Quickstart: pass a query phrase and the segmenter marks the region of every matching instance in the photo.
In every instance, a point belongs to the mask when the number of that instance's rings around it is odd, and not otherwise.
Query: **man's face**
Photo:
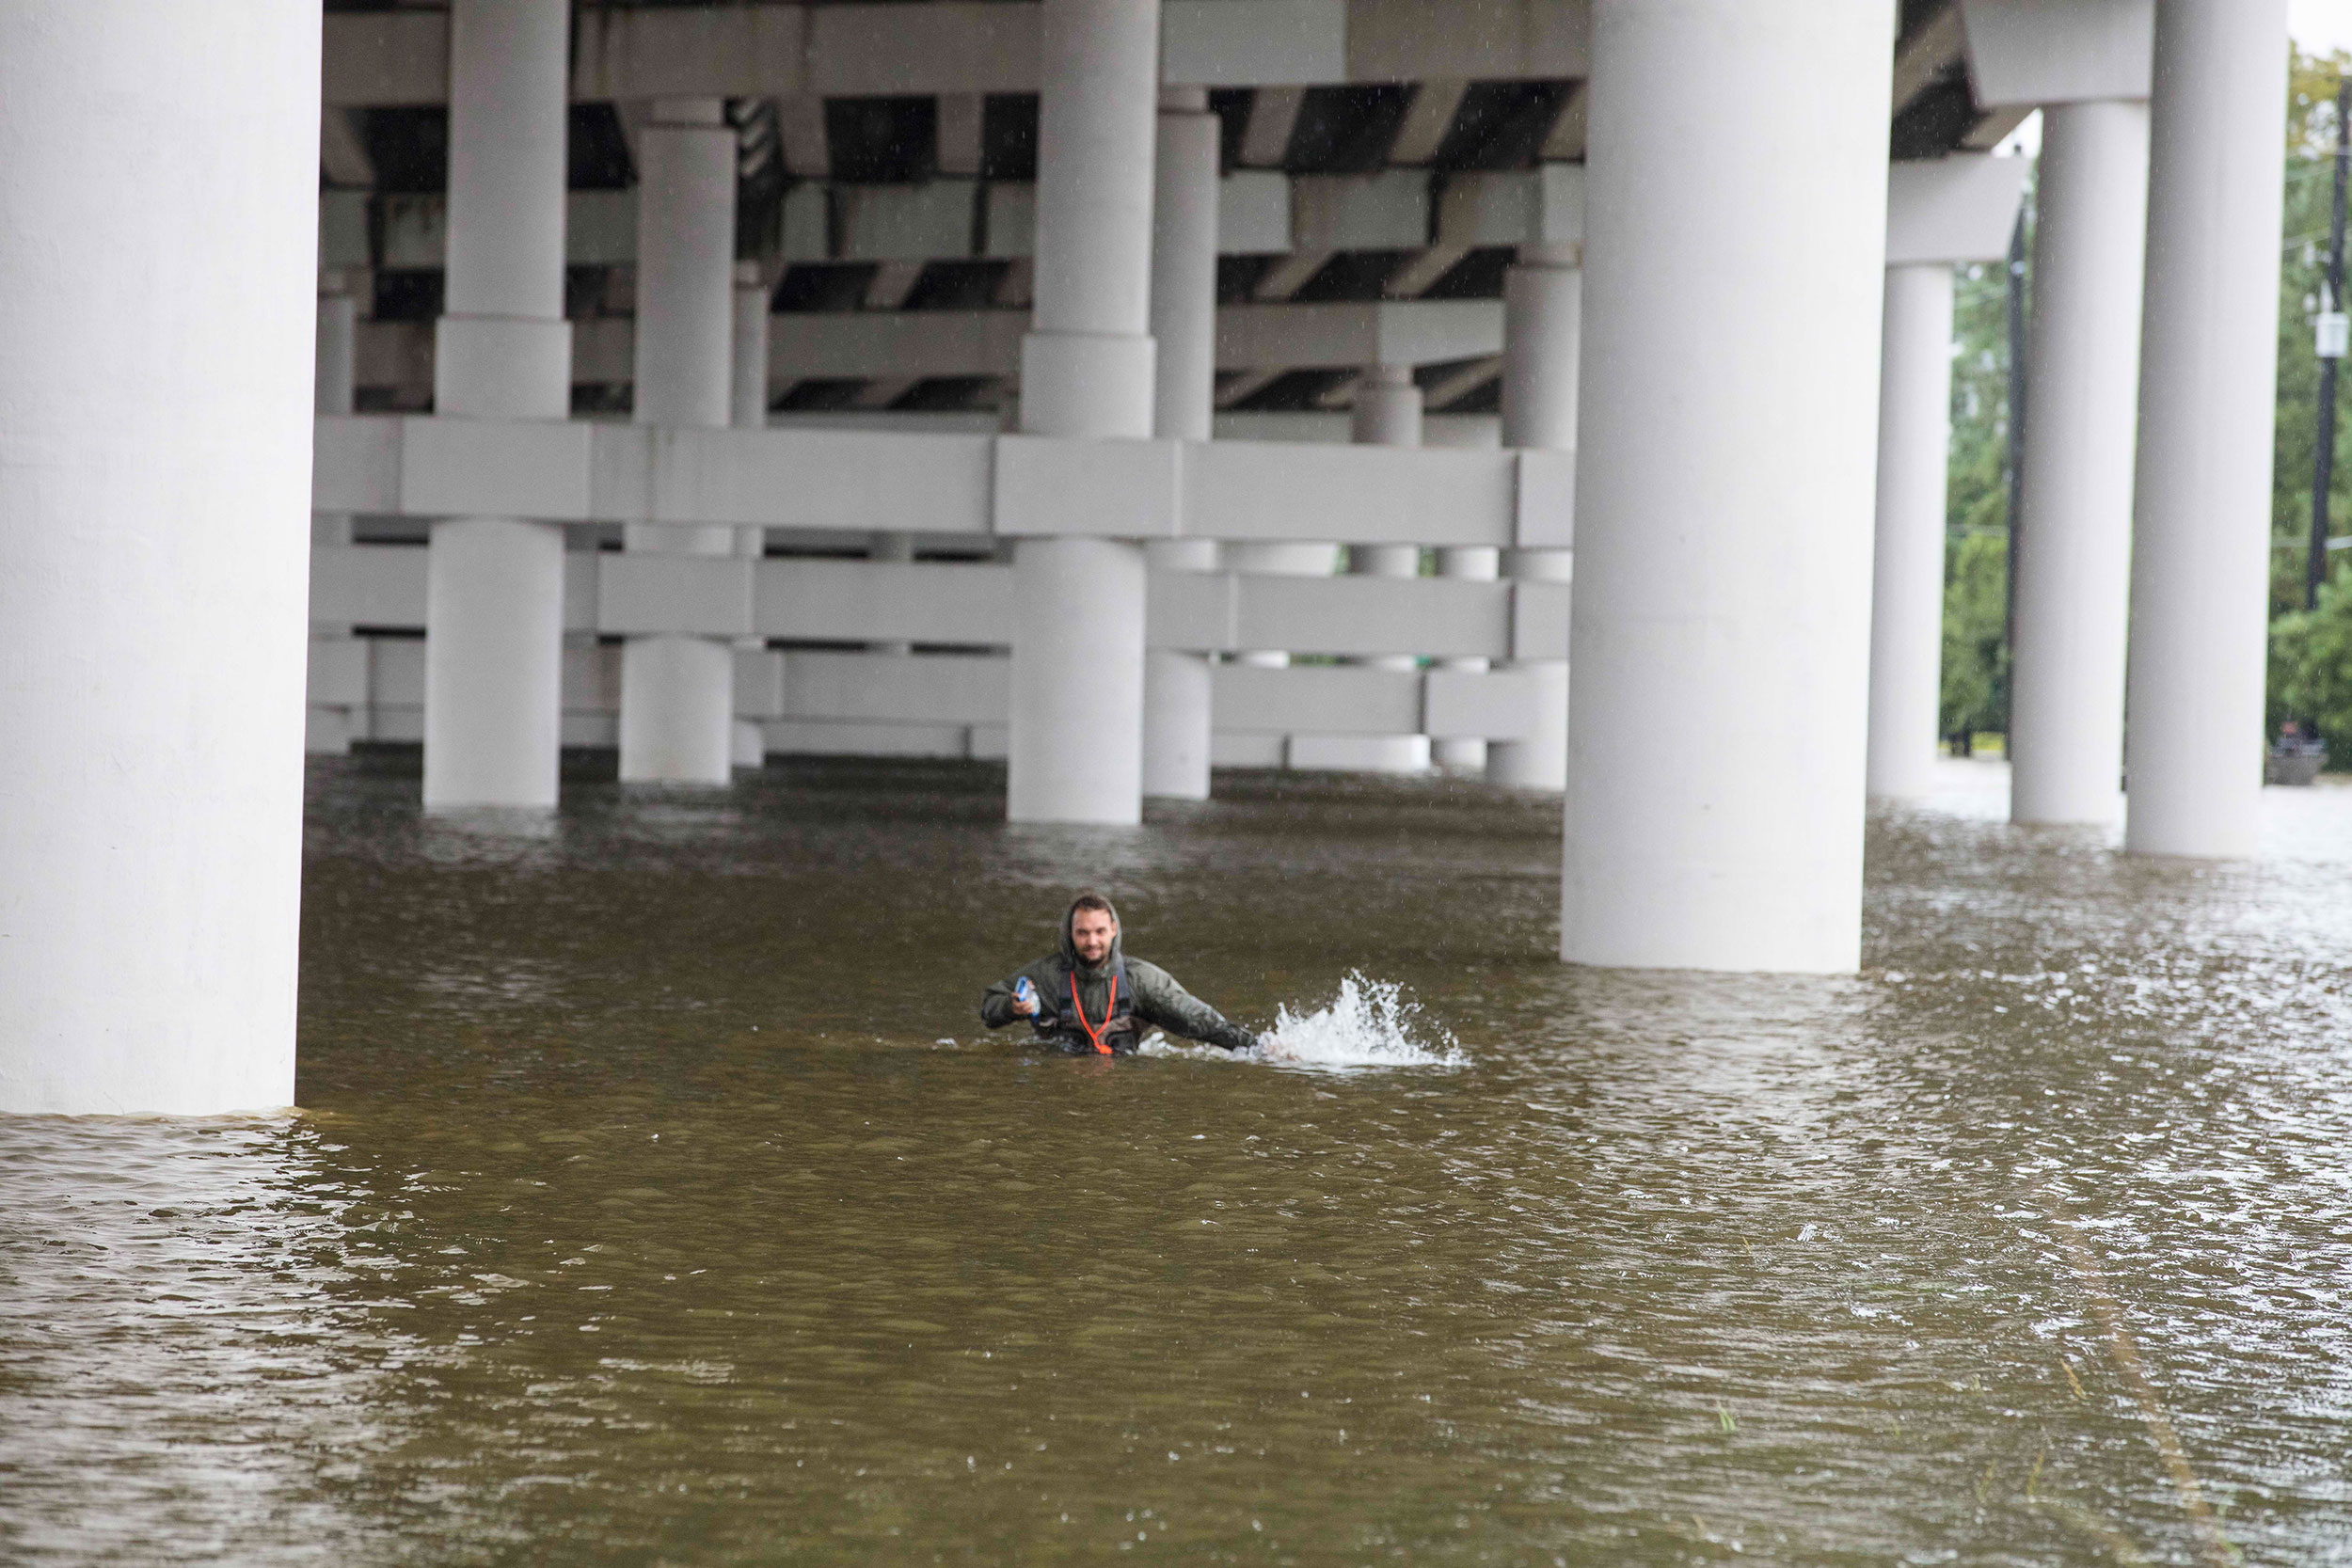
[[[1101,964],[1106,958],[1118,930],[1116,921],[1108,912],[1101,910],[1085,909],[1076,911],[1073,924],[1073,943],[1080,958],[1089,967]]]

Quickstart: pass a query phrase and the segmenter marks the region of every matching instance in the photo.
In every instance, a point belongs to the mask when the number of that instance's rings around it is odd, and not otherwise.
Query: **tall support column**
[[[1583,356],[1564,856],[1563,956],[1570,961],[1625,967],[1837,973],[1858,963],[1877,396],[1888,171],[1885,115],[1891,74],[1892,2],[1762,8],[1747,0],[1600,0],[1594,16],[1584,267],[1590,308]],[[1692,179],[1692,148],[1708,148],[1705,177]]]
[[[339,285],[330,290],[323,277],[318,303],[315,351],[314,409],[319,415],[348,415],[353,411],[356,372],[357,301]],[[306,752],[320,754],[347,754],[358,718],[343,704],[321,704],[313,690],[306,716]],[[364,657],[364,650],[355,644],[349,623],[311,622],[311,672],[324,674],[344,660]],[[348,514],[315,513],[311,519],[311,547],[343,547],[353,543],[353,520]]]
[[[1437,575],[1442,578],[1492,581],[1500,578],[1500,550],[1492,546],[1444,546],[1437,550]],[[1432,738],[1432,762],[1445,772],[1484,778],[1489,761],[1489,743],[1485,737]],[[1498,444],[1496,420],[1462,419],[1424,424],[1423,443],[1433,446],[1477,447],[1491,449]],[[1483,673],[1491,667],[1486,657],[1463,657],[1439,660],[1438,668]]]
[[[569,4],[565,0],[453,0],[450,35],[450,125],[446,309],[436,333],[436,412],[443,417],[559,420],[569,415],[571,332],[563,313]],[[477,806],[552,808],[557,798],[560,742],[564,555],[562,529],[512,518],[467,517],[435,523],[429,546],[423,800],[427,811]]]
[[[0,1113],[210,1115],[281,1107],[294,1101],[313,383],[320,8],[300,0],[83,0],[0,9]],[[171,235],[169,266],[156,266],[157,236]]]
[[[1155,350],[1154,434],[1163,438],[1203,442],[1212,437],[1220,121],[1208,111],[1205,88],[1168,88],[1162,91],[1157,125],[1150,321]],[[1205,800],[1209,797],[1213,717],[1211,659],[1204,654],[1156,648],[1147,650],[1141,790],[1145,796]],[[1216,540],[1153,542],[1146,550],[1152,571],[1215,570],[1219,561]]]
[[[1873,796],[1902,800],[1930,794],[1939,724],[1954,277],[1948,262],[1890,266],[1885,273],[1872,613],[1867,790]]]
[[[640,135],[635,414],[637,422],[675,427],[724,427],[733,418],[735,315],[732,287],[737,139],[717,99],[660,100]],[[730,780],[733,758],[733,650],[719,640],[683,635],[631,637],[623,651],[619,743],[622,782],[723,784]],[[630,553],[726,557],[737,552],[737,531],[723,527],[682,529],[636,524],[626,531]]]
[[[2286,0],[2157,0],[2137,511],[2131,604],[2128,850],[2205,857],[2244,855],[2254,848],[2265,682],[2280,188],[2277,127],[2285,92]]]
[[[1351,418],[1351,438],[1356,444],[1418,448],[1422,444],[1423,399],[1407,365],[1381,365],[1368,368],[1359,387]],[[1367,772],[1424,773],[1430,765],[1430,746],[1426,735],[1332,737],[1322,742],[1333,760]],[[1417,546],[1353,546],[1347,551],[1348,570],[1355,575],[1405,578],[1419,577],[1422,549]],[[1411,655],[1375,656],[1360,661],[1372,667],[1400,672],[1418,670],[1419,660]]]
[[[1153,354],[1149,309],[1159,8],[1157,0],[1043,0],[1034,325],[1023,346],[1021,413],[1025,433],[1067,437],[1149,437],[1152,431]],[[1013,565],[1016,598],[1025,608],[1012,644],[1008,810],[1010,820],[1133,824],[1140,819],[1146,565],[1141,546],[1114,539],[1040,537],[1021,540]]]
[[[2130,572],[2134,440],[2148,170],[2148,109],[2140,103],[2108,101],[2050,105],[2043,110],[2031,304],[2010,708],[2011,818],[2020,823],[2106,823],[2117,814],[2122,750],[2126,608]]]
[[[1577,449],[1583,281],[1581,245],[1522,246],[1518,261],[1505,275],[1504,380],[1502,392],[1502,440],[1506,448]],[[1530,660],[1514,663],[1532,677],[1537,688],[1537,729],[1526,740],[1496,741],[1488,748],[1487,775],[1490,783],[1512,787],[1559,790],[1566,784],[1569,670],[1561,660]],[[1565,550],[1511,550],[1502,556],[1502,574],[1518,581],[1570,581],[1574,558]]]
[[[761,266],[754,261],[736,263],[733,307],[731,422],[736,428],[765,429],[768,421],[771,292]],[[755,768],[764,765],[764,734],[758,721],[736,717],[732,724],[734,766]],[[754,526],[736,530],[735,554],[755,562],[764,556],[765,529]],[[737,651],[755,654],[765,649],[764,640],[755,635],[738,640]]]

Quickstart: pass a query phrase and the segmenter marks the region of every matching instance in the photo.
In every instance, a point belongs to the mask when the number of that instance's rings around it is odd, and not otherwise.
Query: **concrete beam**
[[[387,416],[322,416],[315,425],[313,510],[336,514],[425,517],[495,515],[549,522],[749,527],[1010,537],[1033,534],[1561,548],[1573,546],[1573,452],[1341,447],[1241,441],[1098,440],[781,428],[694,429],[584,420],[543,421]]]
[[[760,560],[576,551],[567,561],[565,625],[605,635],[682,634],[830,641],[900,641],[988,647],[1009,646],[1016,610],[1011,568],[994,563],[781,558]],[[1566,656],[1569,584],[1432,578],[1383,578],[1353,575],[1315,578],[1223,573],[1154,572],[1147,599],[1147,641],[1152,646],[1197,652],[1243,652],[1278,640],[1295,652],[1340,657],[1557,658]],[[427,590],[424,546],[364,545],[316,548],[311,566],[311,615],[390,632],[423,628]],[[314,702],[353,703],[346,671],[339,666],[313,676]]]
[[[1369,176],[1289,176],[1274,170],[1238,170],[1219,182],[1219,246],[1221,253],[1295,255],[1301,283],[1334,251],[1352,249],[1420,249],[1443,248],[1580,242],[1582,234],[1582,166],[1549,163],[1531,170],[1455,174],[1445,178],[1432,215],[1434,179],[1422,169],[1400,169]],[[1028,258],[1033,250],[1035,189],[1028,183],[954,177],[909,183],[863,184],[807,179],[786,196],[778,261],[793,263]],[[336,245],[357,251],[335,263],[429,271],[444,264],[447,200],[438,193],[372,194],[336,190],[322,194],[322,245],[336,224]],[[573,191],[567,196],[566,261],[575,265],[630,265],[636,261],[636,191]]]
[[[1980,108],[1993,108],[2106,100],[2138,101],[2149,98],[2153,79],[2155,0],[2072,0],[2062,5],[2044,0],[1959,0],[1974,94]]]
[[[1947,0],[1947,6],[1898,43],[1892,74],[1891,109],[1897,115],[1923,91],[1965,60],[1965,37],[1958,0]]]
[[[1956,154],[1940,159],[1893,164],[1890,168],[1886,263],[1890,266],[1929,262],[1963,262],[1997,260],[2007,253],[2031,162],[2022,157],[1997,158],[1984,155]]]
[[[586,9],[577,23],[571,91],[577,102],[676,97],[825,97],[1036,92],[1040,87],[1039,5],[943,0],[919,7],[885,4],[705,6]],[[1581,79],[1589,73],[1589,0],[1167,0],[1162,8],[1161,80],[1178,86],[1287,87],[1444,78],[1485,81]],[[342,107],[446,103],[448,34],[445,11],[330,12],[325,20],[324,101]]]
[[[1217,311],[1216,366],[1226,372],[1353,367],[1373,363],[1417,365],[1500,354],[1502,308],[1498,301],[1416,301],[1232,306]],[[1021,340],[1030,325],[1025,311],[1007,310],[874,310],[781,313],[771,318],[770,381],[772,388],[800,380],[1018,375]],[[358,325],[357,386],[403,388],[421,397],[431,387],[432,324],[368,322]],[[626,317],[598,317],[575,322],[572,375],[578,386],[632,382],[634,323]],[[903,269],[889,278],[889,288],[913,285]]]

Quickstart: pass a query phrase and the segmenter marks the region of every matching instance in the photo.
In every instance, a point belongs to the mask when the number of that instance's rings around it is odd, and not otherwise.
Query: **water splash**
[[[1337,995],[1327,1006],[1300,1015],[1280,1006],[1275,1024],[1262,1035],[1258,1058],[1274,1065],[1325,1070],[1391,1067],[1464,1066],[1468,1060],[1450,1033],[1422,1021],[1419,1005],[1405,999],[1398,985],[1352,973],[1342,980]]]

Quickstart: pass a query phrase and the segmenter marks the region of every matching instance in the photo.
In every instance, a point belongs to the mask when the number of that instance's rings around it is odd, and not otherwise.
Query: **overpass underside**
[[[614,746],[623,781],[715,788],[776,751],[1004,757],[1011,821],[1136,824],[1146,796],[1206,797],[1214,763],[1454,771],[1564,795],[1563,958],[1599,965],[1841,973],[1858,963],[1864,799],[1920,794],[1935,743],[1953,269],[2008,254],[2026,165],[1990,153],[2035,108],[2046,110],[2018,585],[2018,813],[2040,821],[2114,815],[2130,688],[2130,848],[2217,857],[2247,848],[2259,780],[2283,0],[1895,0],[1788,9],[1737,0],[1076,0],[698,7],[498,0],[321,13],[297,0],[97,1],[0,24],[0,1110],[213,1112],[290,1101],[303,747],[421,741],[427,811],[554,809],[563,745]]]

